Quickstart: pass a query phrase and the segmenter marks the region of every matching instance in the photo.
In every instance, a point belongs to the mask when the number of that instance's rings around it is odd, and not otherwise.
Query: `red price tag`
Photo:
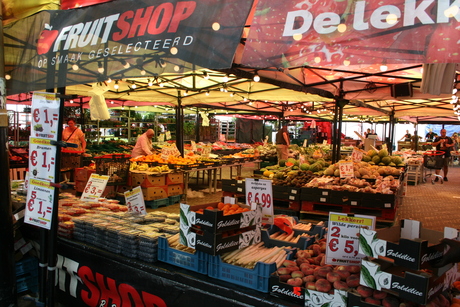
[[[59,112],[60,104],[57,98],[55,93],[46,93],[34,92],[32,99],[32,115],[31,136],[44,139],[57,140],[57,132],[59,117]]]
[[[273,207],[272,186],[272,182],[269,180],[256,180],[251,178],[247,178],[245,182],[246,196],[246,204],[249,205],[254,209],[253,204],[257,204],[261,205],[262,209],[263,218],[263,222],[268,223],[273,223]]]
[[[363,156],[363,152],[360,150],[356,148],[354,148],[352,154],[352,161],[355,162],[359,162],[361,161]]]
[[[340,162],[339,165],[340,177],[343,178],[350,177],[354,177],[354,169],[353,162],[349,161],[345,162]]]

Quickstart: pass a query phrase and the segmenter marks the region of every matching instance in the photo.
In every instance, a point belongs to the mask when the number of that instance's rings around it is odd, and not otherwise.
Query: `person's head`
[[[429,130],[430,134],[432,131],[431,127]]]
[[[76,127],[76,123],[75,119],[71,118],[69,118],[68,120],[67,118],[67,123],[70,128],[74,128]]]
[[[446,135],[446,129],[441,129],[440,133],[442,137],[445,137]]]
[[[152,138],[153,137],[154,133],[153,129],[148,129],[146,132],[146,135],[148,138]]]
[[[371,129],[369,128],[367,128],[367,132],[370,133],[371,131]]]

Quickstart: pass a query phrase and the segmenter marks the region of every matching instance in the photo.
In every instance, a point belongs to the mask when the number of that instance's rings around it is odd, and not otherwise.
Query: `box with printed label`
[[[201,251],[214,256],[218,255],[259,243],[261,240],[261,233],[260,224],[258,225],[235,230],[230,230],[220,233],[216,233],[200,230],[193,227],[189,227],[185,229],[181,228],[180,231],[180,243],[184,245],[192,248],[198,251]]]
[[[168,173],[166,176],[166,183],[167,185],[174,184],[180,184],[184,183],[184,174],[181,172],[177,172],[173,173]]]
[[[201,228],[200,229],[214,233],[243,228],[256,225],[260,225],[262,221],[262,208],[258,205],[255,210],[250,210],[250,207],[244,204],[236,205],[242,208],[246,208],[246,212],[237,213],[226,215],[225,216],[223,211],[218,209],[218,202],[192,206],[180,203],[180,228],[186,230],[195,225]],[[202,214],[195,212],[201,209],[204,209]],[[211,207],[216,209],[206,209]]]
[[[140,186],[144,188],[152,187],[165,186],[166,184],[166,175],[162,174],[154,175],[152,174],[131,172],[131,185],[135,187],[136,186]]]
[[[144,200],[154,200],[168,198],[168,193],[166,189],[166,187],[150,187],[146,188],[142,188],[142,192],[144,197]]]
[[[384,228],[376,230],[370,230],[363,228],[360,229],[359,243],[359,251],[360,253],[373,258],[384,257],[392,259],[396,265],[403,266],[410,269],[418,270],[431,267],[432,263],[443,256],[443,244],[439,243],[442,238],[453,238],[457,237],[457,230],[452,228],[446,227],[444,233],[424,228],[421,227],[420,221],[407,220],[401,220],[400,225],[394,226],[390,228]]]
[[[181,184],[172,184],[174,185],[169,185],[167,186],[167,190],[168,196],[174,196],[183,194],[183,185]]]
[[[442,292],[450,288],[453,283],[458,277],[458,269],[457,264],[454,265],[450,264],[444,267],[437,269],[433,269],[431,274],[424,271],[410,270],[404,267],[394,265],[393,262],[382,259],[374,259],[364,258],[362,261],[360,276],[360,284],[378,290],[389,291],[396,294],[399,298],[407,300],[417,304],[425,305],[433,298]]]

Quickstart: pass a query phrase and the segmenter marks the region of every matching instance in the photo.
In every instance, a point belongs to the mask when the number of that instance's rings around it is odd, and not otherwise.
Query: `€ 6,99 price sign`
[[[48,181],[44,181],[32,178],[29,178],[29,186],[27,194],[27,198],[25,216],[24,222],[30,224],[43,228],[50,229],[51,225],[52,216],[54,199],[54,187],[52,187]]]
[[[142,214],[147,214],[146,209],[142,191],[140,186],[138,186],[129,191],[124,192],[125,200],[129,212],[139,213]]]
[[[375,229],[375,217],[373,216],[355,215],[343,213],[336,213],[330,212],[329,217],[329,226],[327,238],[326,253],[326,263],[336,265],[355,265],[360,264],[361,260],[364,256],[358,253],[359,247],[359,240],[358,236],[360,227],[366,227],[371,230]]]
[[[273,201],[272,184],[272,180],[267,180],[250,178],[246,178],[245,180],[246,200],[246,204],[251,206],[254,211],[256,203],[262,205],[262,222],[265,223],[273,224],[274,216]]]
[[[86,201],[92,201],[97,200],[101,196],[105,189],[110,176],[106,175],[91,174],[91,175],[86,185],[81,197],[81,200]]]

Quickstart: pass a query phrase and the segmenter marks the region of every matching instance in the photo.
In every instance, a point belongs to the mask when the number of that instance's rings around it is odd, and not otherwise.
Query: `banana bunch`
[[[169,169],[168,165],[161,165],[163,166],[158,166],[150,167],[146,170],[149,172],[159,172],[157,173],[164,172],[168,172],[169,170]]]
[[[168,166],[169,165],[156,166],[148,167],[150,166],[146,163],[131,162],[130,167],[130,171],[140,171],[155,172],[159,173],[163,172],[167,172],[170,170]]]

